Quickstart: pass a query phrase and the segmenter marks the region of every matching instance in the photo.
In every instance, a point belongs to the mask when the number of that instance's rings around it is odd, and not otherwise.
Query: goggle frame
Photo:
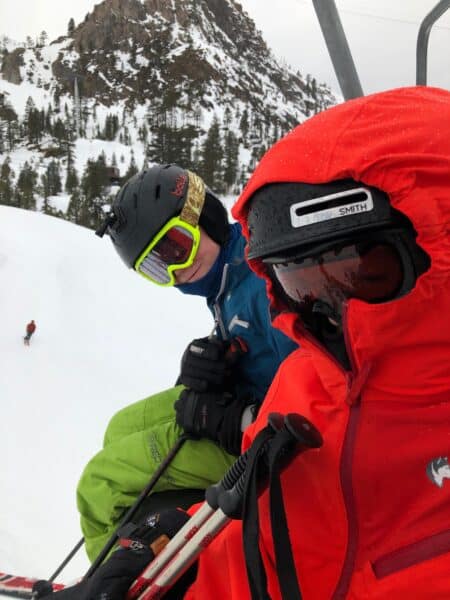
[[[137,259],[134,265],[134,270],[140,275],[161,287],[170,287],[175,285],[176,281],[173,272],[176,270],[181,270],[190,267],[193,263],[197,254],[200,243],[201,232],[198,224],[205,200],[206,196],[206,192],[205,185],[201,177],[186,169],[188,184],[185,202],[180,214],[170,219],[160,230],[142,252]],[[174,227],[179,227],[185,230],[191,234],[193,241],[192,249],[187,260],[183,263],[179,264],[167,265],[167,273],[170,281],[161,283],[141,270],[139,268],[147,257],[163,237]]]
[[[182,220],[179,215],[169,220],[158,233],[144,250],[138,258],[134,267],[135,271],[153,283],[162,287],[170,287],[176,284],[175,276],[172,274],[176,270],[181,270],[190,267],[193,263],[197,254],[200,242],[201,233],[198,225],[194,226]],[[170,280],[166,283],[162,283],[153,278],[139,268],[158,243],[171,229],[176,227],[184,229],[192,236],[192,248],[188,258],[185,262],[178,264],[167,265],[167,273]]]

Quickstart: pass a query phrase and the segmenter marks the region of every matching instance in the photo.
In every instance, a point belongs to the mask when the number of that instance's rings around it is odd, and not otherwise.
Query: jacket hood
[[[399,345],[398,335],[403,336],[404,344],[430,342],[446,348],[448,361],[450,316],[450,243],[449,239],[450,203],[450,92],[435,88],[416,87],[392,90],[349,101],[325,111],[304,122],[272,147],[263,157],[232,211],[234,217],[242,223],[244,236],[249,236],[246,220],[250,199],[256,190],[269,183],[284,182],[324,183],[349,178],[380,189],[388,194],[392,206],[408,217],[418,233],[417,242],[431,258],[431,268],[419,278],[414,289],[404,297],[382,304],[370,304],[353,299],[348,302],[347,320],[357,364],[376,354],[376,346]],[[291,336],[299,319],[297,315],[282,315],[274,322]],[[265,276],[263,264],[257,259],[249,262],[251,266],[260,276]],[[266,276],[269,296],[275,309],[284,309],[274,299],[270,282]]]

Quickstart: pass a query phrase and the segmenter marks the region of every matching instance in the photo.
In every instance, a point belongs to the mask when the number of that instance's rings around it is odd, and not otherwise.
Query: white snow
[[[52,207],[64,213],[67,212],[70,201],[70,195],[66,193],[62,192],[62,193],[48,197],[48,204]]]
[[[52,95],[46,90],[26,81],[19,85],[14,84],[0,78],[0,93],[4,93],[7,100],[12,106],[20,118],[24,118],[26,103],[29,97],[32,98],[37,108],[47,107]]]
[[[75,501],[76,483],[85,464],[101,446],[103,433],[110,417],[123,406],[173,385],[177,376],[181,353],[192,338],[206,335],[212,330],[212,318],[202,298],[185,296],[174,289],[158,288],[126,268],[116,254],[109,239],[100,239],[90,230],[38,213],[0,206],[0,396],[1,400],[0,453],[2,460],[0,483],[0,570],[23,575],[48,578],[81,537]],[[83,574],[89,565],[82,548],[58,579],[67,582]],[[29,347],[25,347],[22,340],[26,323],[32,318],[36,321],[37,329]]]

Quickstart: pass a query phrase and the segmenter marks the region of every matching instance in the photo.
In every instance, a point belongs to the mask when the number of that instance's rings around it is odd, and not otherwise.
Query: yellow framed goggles
[[[185,203],[179,216],[174,217],[166,223],[140,255],[135,264],[134,269],[141,275],[155,284],[166,287],[172,286],[176,283],[173,271],[190,267],[194,262],[200,242],[200,231],[198,223],[205,199],[205,187],[203,179],[188,170],[188,186]]]

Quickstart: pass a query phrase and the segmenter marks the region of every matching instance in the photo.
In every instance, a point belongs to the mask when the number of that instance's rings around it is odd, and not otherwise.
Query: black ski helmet
[[[186,170],[174,164],[153,166],[138,173],[129,179],[119,191],[113,203],[112,212],[106,219],[103,225],[97,232],[100,236],[107,232],[111,238],[115,248],[124,262],[129,268],[133,268],[142,251],[169,220],[180,213],[185,203],[189,177]],[[216,243],[223,245],[228,238],[229,230],[227,211],[221,202],[209,189],[205,187],[205,200],[199,220],[199,224]]]
[[[276,183],[267,185],[256,191],[250,200],[248,216],[249,240],[248,259],[261,258],[270,263],[282,262],[287,259],[294,260],[319,252],[337,242],[375,235],[391,236],[391,242],[395,247],[402,263],[403,281],[395,297],[405,294],[414,287],[417,277],[430,267],[429,257],[415,242],[416,232],[408,218],[391,206],[388,195],[379,189],[348,179],[321,184],[291,183]]]

